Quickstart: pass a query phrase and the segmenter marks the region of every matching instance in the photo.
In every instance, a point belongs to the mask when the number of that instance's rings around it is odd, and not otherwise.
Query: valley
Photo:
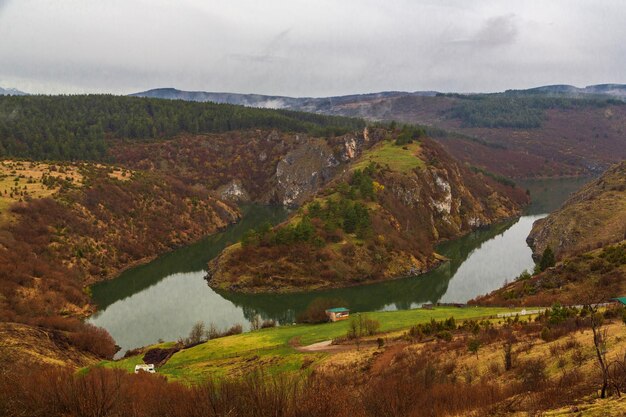
[[[280,208],[250,207],[245,209],[241,221],[215,236],[163,256],[148,264],[126,271],[117,278],[93,285],[91,291],[98,310],[88,321],[107,329],[121,347],[118,356],[127,350],[156,343],[159,339],[172,341],[184,336],[198,320],[213,324],[222,330],[240,324],[246,331],[256,316],[284,325],[293,323],[312,301],[319,298],[341,300],[354,311],[364,312],[415,309],[426,303],[461,303],[499,288],[525,270],[532,270],[534,264],[531,251],[525,241],[534,221],[559,207],[569,194],[585,184],[590,179],[536,180],[522,183],[523,187],[530,190],[532,202],[520,219],[509,220],[479,229],[460,238],[437,245],[436,252],[450,260],[433,270],[421,275],[373,284],[325,290],[284,294],[276,293],[242,293],[209,288],[205,279],[207,263],[227,245],[240,239],[247,230],[257,228],[267,221],[274,224],[284,221],[288,212]],[[155,321],[153,317],[167,317],[167,322]]]
[[[581,0],[494,2],[462,1],[200,1],[0,1],[0,417],[626,417],[626,2]]]
[[[16,366],[66,365],[82,374],[124,377],[148,354],[165,358],[156,368],[170,387],[204,386],[210,380],[225,386],[266,372],[269,377],[304,378],[314,384],[316,374],[355,379],[350,389],[372,389],[384,380],[398,381],[408,364],[382,372],[382,358],[401,364],[405,355],[444,361],[439,348],[460,358],[453,379],[440,382],[458,390],[457,378],[506,378],[501,370],[485,370],[467,354],[470,343],[492,352],[512,334],[520,344],[554,343],[575,327],[585,334],[578,343],[588,346],[590,323],[583,312],[570,312],[564,328],[550,318],[558,309],[512,322],[497,315],[536,307],[589,302],[575,294],[595,294],[604,301],[622,290],[623,262],[619,237],[596,233],[604,222],[610,232],[621,222],[622,171],[618,164],[599,179],[566,176],[594,172],[595,168],[559,173],[556,179],[511,179],[490,168],[454,158],[440,138],[461,135],[452,129],[446,132],[429,127],[242,108],[196,103],[177,107],[154,100],[106,98],[123,112],[105,116],[97,106],[90,111],[111,121],[99,121],[88,133],[62,112],[56,127],[87,135],[89,144],[76,151],[61,134],[48,136],[57,160],[41,160],[38,144],[15,136],[5,139],[0,194],[2,221],[0,226],[3,356]],[[549,219],[560,216],[587,225],[595,241],[582,240],[577,232],[567,241],[575,251],[595,245],[599,248],[569,261],[572,251],[557,252],[558,264],[539,272],[525,239],[532,230],[562,223]],[[316,303],[349,306],[354,319],[336,324],[299,324]],[[572,375],[569,365],[556,365],[562,371],[552,372],[553,364],[543,363],[545,380],[535,397],[543,399],[554,383]],[[487,388],[496,392],[489,405],[520,395],[523,382],[507,391],[500,382]],[[576,209],[582,216],[572,216],[568,204],[592,200],[608,211]],[[43,112],[59,102],[31,99],[20,104]],[[469,382],[467,395],[474,410],[478,391],[489,385]],[[80,107],[83,100],[97,104],[96,96],[68,98],[64,105]],[[552,347],[524,348],[519,344],[517,355],[533,351],[531,358]],[[610,330],[616,331],[618,312],[606,311]],[[187,335],[202,321],[207,326],[197,339]],[[554,241],[540,242],[535,238],[534,257]],[[589,380],[567,385],[589,393]],[[167,123],[172,111],[178,111],[178,129]],[[13,129],[28,121],[12,120],[3,129]],[[586,355],[580,362],[591,369],[594,356]],[[306,346],[320,342],[331,346],[318,351]],[[572,399],[560,399],[550,406],[568,405]],[[523,378],[523,365],[518,365],[514,378]],[[582,187],[583,198],[568,196]],[[346,370],[350,368],[365,370],[360,376]],[[583,215],[598,214],[591,223]],[[544,337],[546,327],[557,336]],[[149,120],[134,125],[139,115]],[[376,327],[361,334],[363,325]],[[210,114],[222,114],[219,124]],[[16,105],[13,97],[4,106]]]

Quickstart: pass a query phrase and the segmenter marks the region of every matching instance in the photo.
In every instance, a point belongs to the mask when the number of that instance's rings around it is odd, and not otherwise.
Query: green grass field
[[[293,372],[308,369],[308,365],[321,361],[327,354],[321,353],[301,353],[293,348],[289,342],[297,340],[302,346],[343,336],[347,333],[349,321],[313,325],[288,325],[269,329],[265,329],[233,336],[215,339],[177,353],[157,372],[171,379],[190,383],[196,383],[211,377],[232,376],[242,375],[261,366],[271,374],[282,372]],[[457,320],[475,319],[492,317],[501,312],[516,311],[504,308],[488,307],[469,307],[465,308],[439,307],[432,310],[418,309],[387,312],[378,312],[366,313],[367,317],[380,321],[380,332],[387,332],[407,329],[416,324],[426,322],[432,319],[441,320],[452,316]],[[136,364],[142,363],[142,354],[118,361],[101,362],[100,366],[119,368],[132,372]]]
[[[419,157],[421,146],[418,142],[406,145],[407,150],[391,141],[383,141],[364,153],[358,162],[353,165],[353,169],[363,169],[372,162],[377,163],[383,166],[387,166],[394,171],[403,172],[408,172],[416,168],[422,168],[426,165]]]

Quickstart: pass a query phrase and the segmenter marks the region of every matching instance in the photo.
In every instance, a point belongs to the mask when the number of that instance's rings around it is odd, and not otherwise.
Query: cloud
[[[478,30],[471,34],[468,38],[453,40],[449,43],[470,46],[486,47],[490,48],[509,45],[516,41],[519,32],[516,20],[516,16],[512,14],[487,18]]]
[[[626,82],[626,1],[604,0],[600,8],[596,0],[527,0],[516,2],[493,0],[470,1],[464,0],[275,0],[264,2],[253,0],[104,0],[0,0],[0,85],[31,92],[56,93],[104,92],[127,93],[169,85],[185,90],[224,91],[296,96],[325,96],[386,90],[491,91],[559,83],[583,85],[607,82]]]
[[[518,27],[517,27],[515,15],[509,15],[494,17],[487,19],[482,28],[477,32],[473,38],[473,41],[478,44],[484,46],[496,46],[507,45],[515,42],[518,35]]]
[[[244,54],[228,54],[227,57],[237,61],[267,64],[271,64],[276,63],[280,61],[284,61],[286,59],[283,57],[275,56],[267,54],[262,55]]]

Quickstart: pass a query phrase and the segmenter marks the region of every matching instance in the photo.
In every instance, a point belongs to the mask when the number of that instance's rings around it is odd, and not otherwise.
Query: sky
[[[102,93],[125,94],[161,87],[173,87],[185,90],[300,96],[323,96],[393,90],[410,91],[433,90],[445,92],[491,92],[553,84],[589,85],[603,83],[626,83],[626,0],[611,0],[256,0],[0,0],[0,87],[14,88],[33,93]]]

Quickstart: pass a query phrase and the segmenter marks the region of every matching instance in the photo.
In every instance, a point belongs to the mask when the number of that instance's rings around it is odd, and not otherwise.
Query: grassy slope
[[[122,181],[129,181],[132,175],[132,171],[119,167],[107,166],[100,164],[76,163],[61,162],[53,164],[34,161],[8,160],[0,160],[0,225],[13,219],[9,210],[11,205],[29,198],[34,199],[50,197],[54,197],[61,187],[58,183],[49,185],[43,184],[43,178],[49,177],[65,181],[78,189],[84,185],[84,178],[81,170],[91,165],[95,167],[107,169],[110,178]]]
[[[39,363],[48,366],[54,365],[67,366],[85,366],[97,363],[99,359],[93,355],[82,351],[70,345],[66,339],[64,331],[47,330],[43,328],[19,323],[0,323],[0,368],[7,362],[21,365]]]
[[[332,375],[343,370],[352,370],[352,379],[357,379],[359,374],[368,372],[374,377],[366,379],[365,385],[372,383],[377,374],[387,372],[397,375],[402,367],[411,363],[406,358],[429,349],[440,363],[450,363],[453,375],[469,384],[494,383],[503,387],[519,383],[519,371],[528,360],[541,360],[545,363],[545,379],[556,384],[566,373],[579,372],[576,381],[580,387],[571,386],[555,392],[544,394],[546,387],[539,388],[536,392],[522,392],[506,399],[490,413],[484,411],[457,415],[509,415],[523,417],[530,415],[526,410],[538,410],[555,409],[544,414],[531,414],[550,416],[623,416],[626,405],[623,399],[598,400],[593,391],[600,387],[600,377],[593,342],[593,332],[588,328],[572,332],[565,336],[549,341],[542,340],[537,332],[527,333],[518,327],[513,348],[513,369],[507,372],[503,368],[503,339],[483,340],[476,356],[467,349],[466,335],[457,334],[452,342],[412,342],[389,345],[384,352],[391,351],[386,360],[377,347],[366,347],[358,351],[347,351],[335,355],[321,366],[320,373]],[[626,346],[626,340],[623,336],[624,325],[619,319],[604,325],[607,332],[607,360],[621,359]],[[544,403],[536,394],[552,395],[554,403],[550,405]],[[560,409],[559,403],[569,405]],[[467,380],[468,373],[472,377]],[[384,362],[381,367],[378,362]]]
[[[305,363],[310,363],[323,359],[326,355],[322,353],[300,353],[290,345],[290,341],[298,341],[302,346],[346,335],[349,324],[348,320],[329,324],[283,326],[212,340],[194,347],[176,353],[158,372],[173,380],[178,380],[193,383],[210,377],[241,374],[263,365],[267,366],[270,373],[300,370]],[[418,323],[428,322],[432,319],[441,320],[452,316],[457,320],[483,318],[496,315],[498,313],[513,310],[496,307],[474,307],[468,308],[440,307],[433,310],[418,309],[388,312],[379,312],[367,313],[368,317],[378,320],[381,324],[380,331],[385,332],[406,329]],[[117,361],[102,362],[101,366],[121,368],[132,372],[135,365],[142,362],[142,354]]]
[[[546,417],[551,416],[558,416],[563,417],[567,416],[574,417],[621,417],[626,415],[626,397],[617,398],[616,396],[608,399],[602,400],[598,399],[587,404],[582,404],[575,406],[569,406],[554,410],[549,411],[544,414]]]
[[[404,147],[396,145],[391,141],[383,141],[369,150],[353,165],[352,169],[364,169],[372,162],[380,165],[384,167],[386,166],[394,171],[406,173],[418,168],[423,168],[425,165],[420,156],[421,145],[417,142],[404,146]]]
[[[0,224],[7,223],[13,219],[9,211],[10,206],[26,198],[43,198],[52,196],[59,190],[59,186],[52,186],[48,187],[41,182],[43,176],[47,176],[68,179],[75,185],[80,185],[82,181],[82,176],[79,172],[78,167],[70,164],[64,164],[62,173],[55,167],[54,169],[50,164],[35,162],[5,160],[0,162]]]
[[[550,246],[557,256],[568,256],[585,251],[623,239],[626,232],[626,160],[608,169],[601,177],[590,183],[571,196],[560,209],[552,213],[547,217],[536,222],[529,236],[535,255],[541,255],[546,247]]]

